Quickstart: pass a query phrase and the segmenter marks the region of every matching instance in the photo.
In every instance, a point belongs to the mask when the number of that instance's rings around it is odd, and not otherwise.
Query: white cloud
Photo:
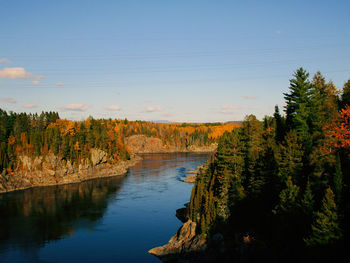
[[[107,110],[112,111],[120,111],[121,109],[121,107],[117,105],[112,105],[108,107],[107,106]]]
[[[227,114],[232,114],[234,111],[235,110],[242,108],[240,106],[230,105],[222,105],[221,108],[222,109],[217,111],[218,113]]]
[[[152,103],[152,100],[146,100],[148,99],[144,100],[145,103]]]
[[[39,76],[35,75],[26,71],[24,68],[19,67],[17,68],[5,68],[1,70],[0,71],[0,78],[19,79],[24,79],[28,78],[37,79],[41,79],[45,77],[41,75]]]
[[[166,117],[171,118],[169,117],[174,117],[174,114],[166,112],[167,113],[163,113],[162,116],[162,117]]]
[[[13,98],[2,98],[3,101],[7,103],[16,103],[16,100]]]
[[[220,113],[225,114],[230,114],[234,113],[230,110],[219,110],[216,112]]]
[[[163,110],[162,107],[158,106],[149,106],[145,108],[144,108],[143,112],[151,113],[152,112],[161,112]]]
[[[22,106],[25,108],[29,108],[27,109],[31,108],[34,108],[38,106],[35,104],[26,104]]]
[[[11,61],[6,58],[0,58],[0,63],[11,64]]]
[[[245,95],[241,97],[245,98],[244,99],[250,100],[257,99],[257,96],[251,95]]]
[[[221,109],[222,108],[224,110],[234,110],[242,108],[240,106],[228,105],[222,105]]]
[[[78,103],[72,103],[74,104],[70,104],[65,106],[60,106],[59,109],[67,111],[86,111],[88,108],[88,106],[84,104]]]
[[[62,82],[60,82],[55,85],[58,87],[62,87],[66,85]]]
[[[39,85],[40,83],[40,81],[36,80],[32,81],[32,84],[35,85]]]

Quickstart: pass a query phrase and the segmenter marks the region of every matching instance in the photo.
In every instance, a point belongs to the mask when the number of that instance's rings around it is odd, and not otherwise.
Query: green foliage
[[[290,80],[290,93],[284,93],[287,106],[286,107],[286,123],[289,130],[294,129],[301,138],[306,139],[309,132],[308,119],[309,121],[311,103],[310,98],[310,94],[311,84],[308,79],[309,75],[303,68],[299,68],[294,74],[294,78]]]
[[[299,175],[300,177],[303,164],[302,160],[303,154],[302,145],[299,144],[298,139],[296,132],[293,130],[286,135],[285,140],[280,146],[280,156],[278,164],[279,170],[279,177],[281,178],[281,182],[285,182],[288,177],[292,178],[293,182],[300,181]]]
[[[307,216],[311,216],[314,206],[314,196],[311,189],[310,182],[308,182],[302,199],[300,203],[300,206],[303,213]]]
[[[346,104],[347,105],[350,105],[350,79],[344,84],[342,93],[340,103],[340,108],[344,108]]]
[[[341,98],[337,97],[337,91],[332,82],[327,83],[321,73],[317,72],[310,83],[309,74],[302,67],[294,73],[289,92],[284,94],[286,102],[286,118],[280,114],[276,105],[273,117],[265,117],[262,122],[252,115],[247,116],[239,129],[224,134],[219,141],[217,153],[209,168],[198,177],[192,192],[190,205],[191,219],[198,223],[200,231],[207,234],[224,233],[228,251],[234,248],[238,251],[242,251],[240,239],[248,234],[254,241],[252,247],[267,257],[258,259],[264,261],[276,256],[280,262],[285,261],[285,254],[291,255],[291,262],[307,261],[307,256],[312,257],[318,252],[311,247],[322,246],[322,254],[331,255],[336,243],[341,251],[349,225],[350,206],[349,201],[350,191],[349,187],[350,153],[348,149],[340,149],[332,147],[332,141],[326,134],[328,126],[337,120],[338,100],[340,107],[346,103],[350,88],[350,80],[345,84]]]
[[[297,205],[297,200],[299,193],[300,189],[297,185],[293,184],[293,182],[291,177],[290,175],[287,179],[286,184],[286,188],[282,190],[279,196],[280,197],[280,201],[279,203],[273,211],[274,214],[292,213],[296,211],[295,210]]]
[[[339,221],[336,204],[334,200],[334,194],[330,187],[328,188],[322,203],[321,211],[315,212],[315,221],[312,226],[312,232],[310,236],[305,241],[306,245],[309,246],[325,245],[332,244],[338,241],[342,237],[342,233],[339,225]]]

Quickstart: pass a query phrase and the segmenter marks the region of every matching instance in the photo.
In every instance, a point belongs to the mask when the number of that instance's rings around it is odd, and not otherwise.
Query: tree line
[[[345,84],[340,93],[331,81],[327,82],[320,72],[316,73],[310,81],[309,74],[302,68],[298,68],[290,82],[289,91],[284,94],[285,101],[284,114],[280,113],[277,105],[273,116],[265,116],[261,122],[253,115],[246,116],[242,127],[226,133],[220,138],[217,153],[207,170],[201,172],[192,191],[189,212],[190,219],[197,223],[199,233],[210,237],[217,233],[223,233],[225,242],[225,250],[231,260],[235,259],[239,262],[276,261],[301,262],[323,260],[329,261],[339,259],[340,255],[345,253],[345,244],[349,232],[350,192],[350,79]]]
[[[104,119],[95,119],[91,117],[83,121],[73,121],[61,119],[57,112],[43,112],[40,114],[34,114],[7,112],[0,108],[0,173],[14,173],[19,166],[19,156],[24,155],[32,157],[43,156],[52,153],[59,156],[63,159],[69,161],[74,165],[78,165],[83,159],[90,158],[90,149],[95,148],[103,150],[108,154],[110,162],[116,162],[130,158],[130,153],[124,142],[126,137],[139,134],[151,137],[155,137],[161,139],[165,145],[171,145],[181,148],[185,148],[191,145],[201,146],[210,144],[216,142],[221,135],[226,131],[231,131],[236,125],[217,123],[197,124],[173,123],[167,124],[142,121],[136,121]]]

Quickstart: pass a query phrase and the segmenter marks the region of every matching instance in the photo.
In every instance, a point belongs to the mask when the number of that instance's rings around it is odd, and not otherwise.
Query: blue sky
[[[81,120],[91,115],[96,118],[117,118],[202,122],[241,120],[248,114],[254,114],[260,119],[265,115],[271,115],[276,104],[283,105],[283,93],[288,90],[289,80],[296,69],[302,65],[312,75],[319,70],[340,89],[350,76],[350,1],[344,1],[169,1],[76,1],[32,1],[0,0],[0,108],[20,112],[58,111],[63,118]]]

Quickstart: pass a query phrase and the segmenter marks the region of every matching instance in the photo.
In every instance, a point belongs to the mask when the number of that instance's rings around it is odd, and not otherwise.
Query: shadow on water
[[[174,217],[174,211],[188,201],[192,186],[186,183],[178,182],[186,175],[186,171],[194,169],[205,161],[208,155],[179,153],[181,154],[142,154],[144,160],[130,169],[127,175],[87,181],[77,184],[34,188],[0,195],[0,262],[97,262],[101,260],[105,262],[115,262],[117,257],[119,262],[160,262],[157,258],[147,254],[148,249],[166,242],[179,226],[180,222]]]
[[[123,177],[111,177],[113,178],[99,179],[83,182],[79,184],[72,184],[60,186],[37,188],[0,195],[0,251],[5,250],[10,247],[17,246],[23,248],[35,246],[39,247],[52,240],[58,240],[67,236],[74,235],[74,231],[80,226],[86,228],[94,228],[98,221],[103,215],[107,207],[109,198],[116,195],[122,184]]]

